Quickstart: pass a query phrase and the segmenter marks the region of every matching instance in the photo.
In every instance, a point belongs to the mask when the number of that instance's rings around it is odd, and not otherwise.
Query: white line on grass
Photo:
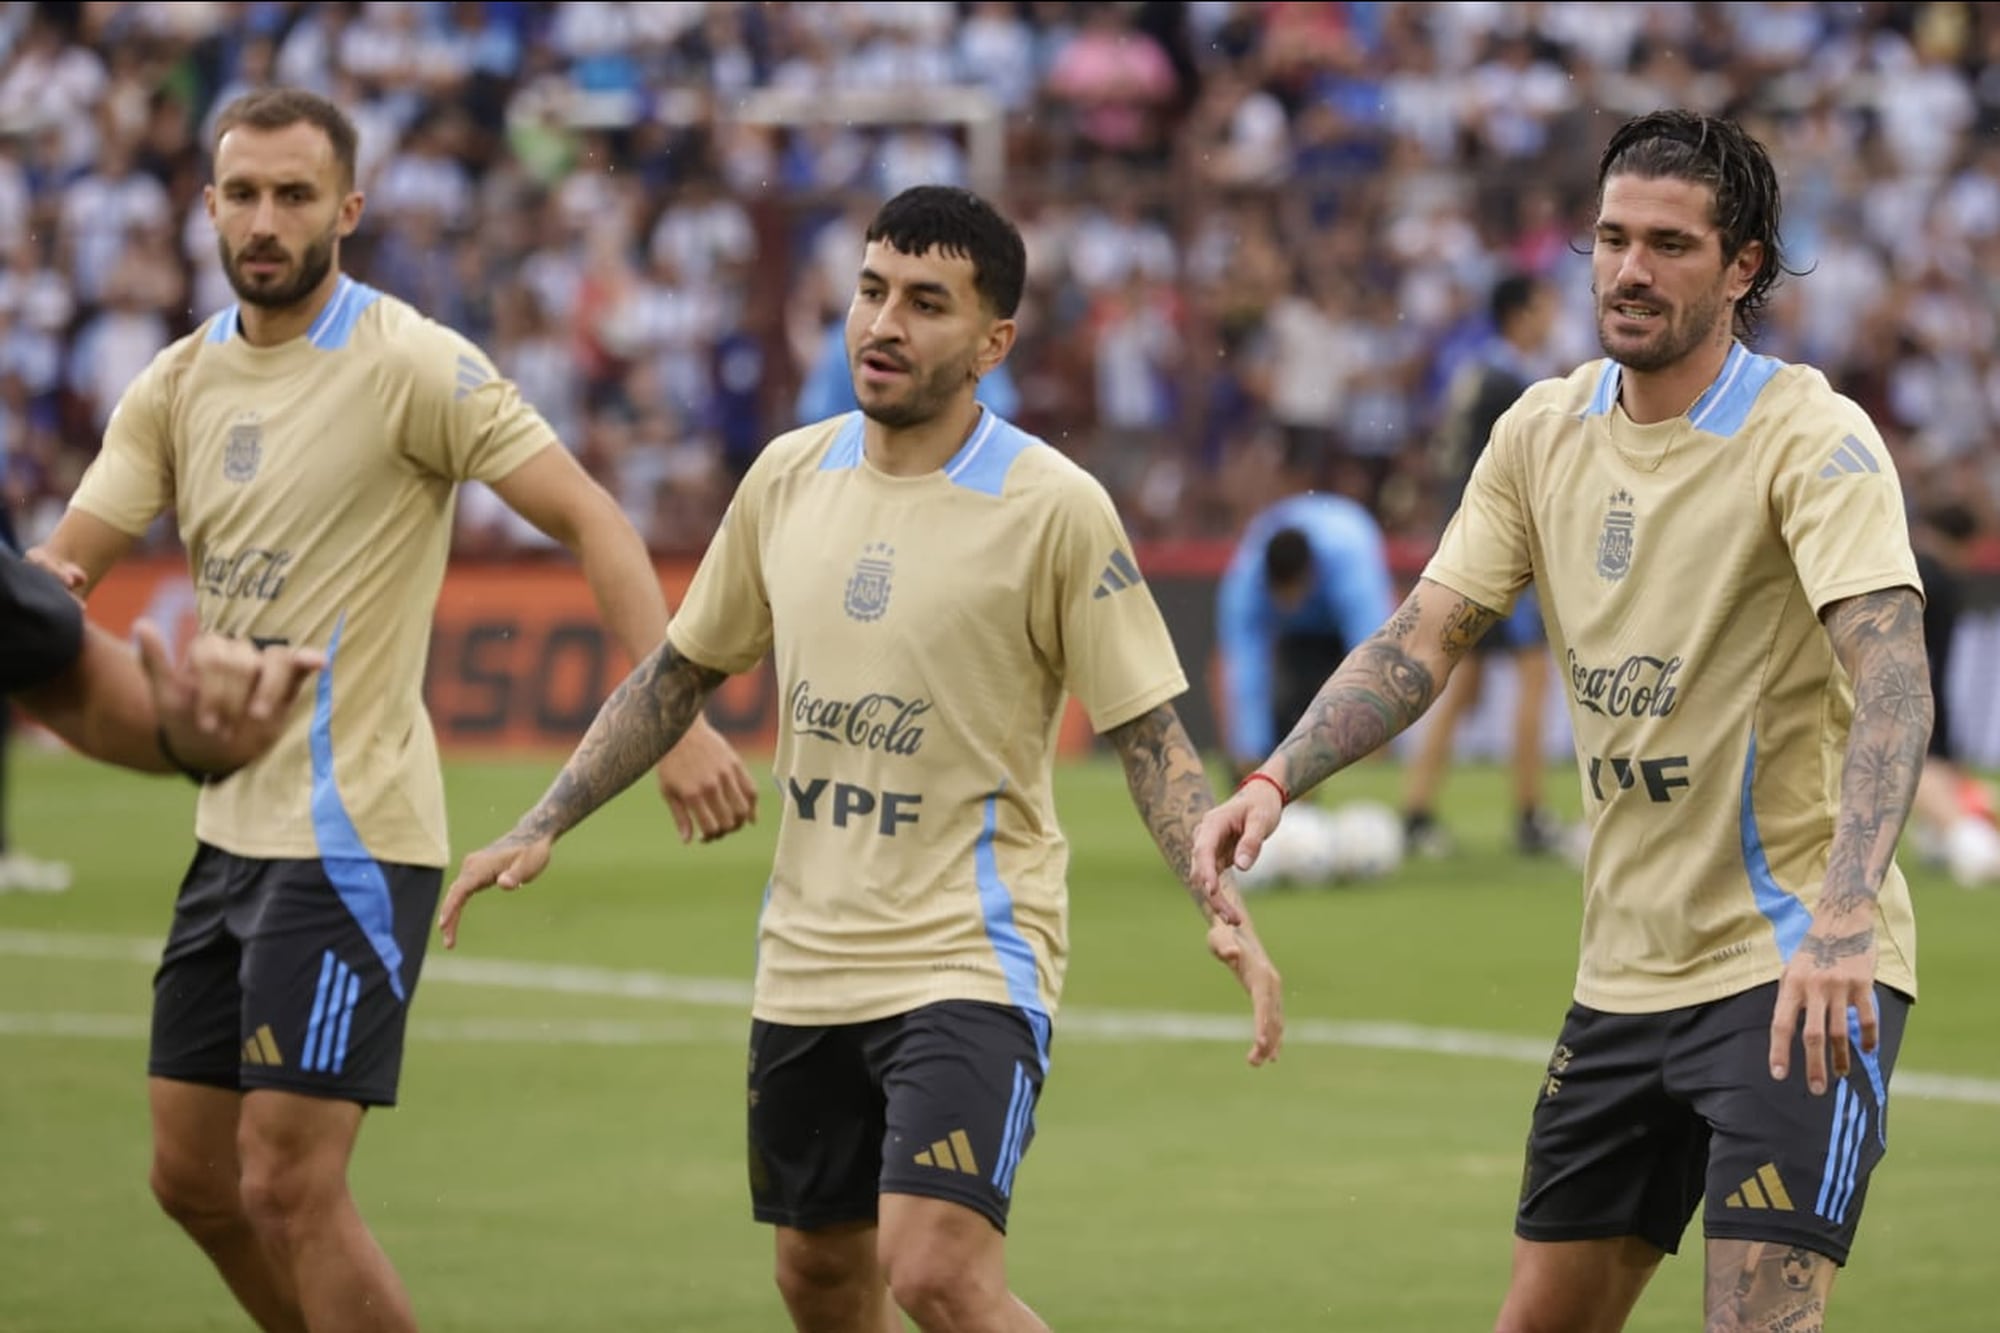
[[[414,1040],[439,1042],[605,1046],[706,1045],[741,1042],[746,1036],[742,1023],[682,1021],[637,1022],[614,1020],[418,1020],[411,1025]],[[149,1020],[142,1016],[107,1013],[36,1013],[0,1012],[0,1037],[90,1038],[143,1041],[149,1034]]]
[[[747,1009],[751,987],[741,982],[589,967],[433,955],[424,966],[425,981],[538,992],[658,1000],[704,1007]],[[1294,1019],[1287,1024],[1286,1044],[1357,1048],[1495,1059],[1538,1065],[1547,1061],[1550,1041],[1526,1036],[1395,1023]],[[415,1035],[432,1040],[630,1045],[743,1040],[744,1024],[646,1024],[603,1020],[550,1022],[418,1021]],[[1058,1025],[1064,1039],[1239,1043],[1250,1039],[1249,1021],[1229,1016],[1163,1011],[1064,1009]],[[0,930],[0,955],[92,961],[158,962],[160,943],[142,938]],[[62,1014],[0,1014],[0,1034],[127,1038],[146,1035],[145,1022],[116,1015]],[[1915,1098],[2000,1107],[2000,1080],[1897,1070],[1894,1093]]]

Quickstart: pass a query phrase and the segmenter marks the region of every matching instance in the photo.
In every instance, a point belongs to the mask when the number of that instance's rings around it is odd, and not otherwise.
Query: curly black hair
[[[1618,174],[1683,180],[1710,187],[1714,195],[1713,220],[1720,232],[1724,260],[1734,259],[1753,240],[1763,246],[1760,266],[1734,310],[1739,334],[1746,335],[1757,327],[1772,291],[1783,275],[1797,273],[1785,265],[1781,241],[1781,193],[1775,169],[1764,146],[1733,120],[1682,110],[1661,110],[1630,119],[1614,132],[1599,161],[1596,190],[1601,201],[1606,179]]]
[[[970,259],[974,269],[974,287],[988,308],[1003,320],[1013,318],[1022,298],[1026,264],[1024,243],[1015,225],[984,199],[967,189],[925,184],[905,190],[883,205],[864,234],[867,242],[883,241],[905,255],[918,256],[933,250]]]

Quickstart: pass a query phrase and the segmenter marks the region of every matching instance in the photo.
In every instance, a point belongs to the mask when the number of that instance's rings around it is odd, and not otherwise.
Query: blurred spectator
[[[1099,472],[1147,534],[1232,536],[1292,463],[1372,503],[1390,533],[1426,537],[1436,522],[1425,439],[1442,415],[1444,386],[1477,339],[1480,294],[1507,269],[1545,276],[1560,296],[1552,347],[1565,360],[1596,354],[1584,261],[1597,139],[1620,115],[1672,102],[1733,112],[1770,138],[1786,181],[1788,244],[1815,281],[1780,287],[1759,346],[1818,366],[1880,419],[1918,487],[1940,478],[1986,515],[2000,467],[2000,14],[1981,5],[1669,4],[1026,3],[789,4],[454,3],[0,6],[0,413],[23,517],[59,506],[139,350],[184,333],[230,300],[203,214],[209,129],[228,98],[271,81],[302,84],[339,99],[361,127],[359,178],[370,205],[349,257],[355,274],[477,334],[664,549],[699,548],[742,466],[794,413],[845,400],[838,336],[865,219],[884,195],[916,180],[957,180],[998,194],[1023,221],[1034,319],[993,393],[1017,395],[1008,411]],[[542,545],[469,497],[463,531],[486,550]]]

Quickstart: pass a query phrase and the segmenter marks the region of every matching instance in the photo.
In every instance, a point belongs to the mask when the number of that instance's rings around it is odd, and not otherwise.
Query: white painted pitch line
[[[522,1020],[417,1020],[412,1025],[412,1039],[421,1042],[596,1046],[708,1045],[743,1042],[747,1034],[743,1024],[718,1021]],[[145,1016],[110,1013],[34,1013],[0,1012],[0,1037],[34,1037],[69,1039],[145,1040],[151,1024]]]
[[[743,982],[581,966],[432,955],[424,966],[425,981],[536,992],[656,1000],[705,1007],[748,1009],[752,988]],[[1356,1048],[1492,1059],[1539,1066],[1547,1062],[1551,1039],[1399,1023],[1295,1019],[1286,1024],[1287,1045]],[[744,1040],[747,1018],[733,1025],[634,1024],[608,1020],[548,1022],[416,1022],[415,1035],[433,1040],[542,1042],[615,1045]],[[1247,1018],[1170,1011],[1065,1009],[1057,1022],[1063,1040],[1248,1043],[1252,1032]],[[27,931],[0,931],[0,956],[157,963],[160,943],[143,938]],[[1895,1073],[1893,1095],[1984,1106],[2000,1106],[2000,1080],[1904,1070]],[[74,1021],[78,1031],[34,1035],[115,1036],[145,1035],[145,1023],[120,1016],[0,1014],[0,1035],[32,1035],[23,1025],[38,1021]],[[130,1033],[114,1025],[133,1022]]]

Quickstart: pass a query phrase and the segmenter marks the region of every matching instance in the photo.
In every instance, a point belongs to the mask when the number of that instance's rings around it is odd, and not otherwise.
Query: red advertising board
[[[570,748],[586,729],[599,706],[631,668],[631,661],[604,630],[588,585],[573,562],[554,560],[455,564],[448,571],[435,612],[425,696],[441,744],[451,750]],[[90,617],[114,633],[124,634],[141,615],[153,619],[174,640],[194,628],[194,596],[183,562],[161,560],[116,566],[91,595]],[[711,722],[747,750],[766,751],[775,743],[779,703],[769,660],[755,671],[726,681],[707,708]],[[668,561],[656,568],[671,605],[682,595],[693,572],[693,561]],[[1087,746],[1090,731],[1074,708],[1063,733],[1066,751]]]

